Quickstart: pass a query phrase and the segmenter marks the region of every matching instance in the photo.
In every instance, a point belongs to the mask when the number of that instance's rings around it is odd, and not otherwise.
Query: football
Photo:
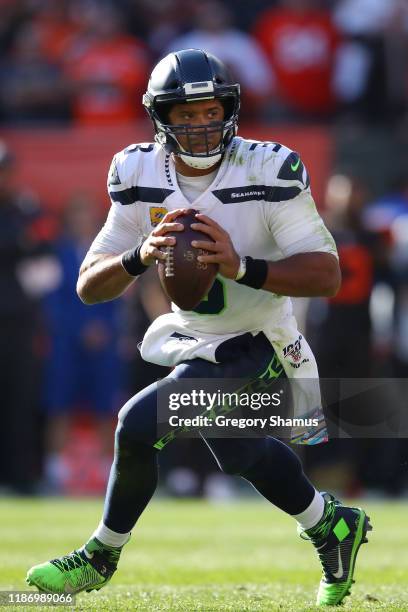
[[[218,271],[218,264],[205,263],[197,261],[197,256],[208,252],[201,249],[194,248],[190,243],[195,240],[213,241],[207,234],[191,229],[191,224],[197,222],[195,215],[197,211],[190,208],[186,213],[179,216],[176,221],[184,226],[184,230],[180,232],[175,232],[176,244],[172,246],[165,246],[166,260],[158,260],[158,272],[161,284],[168,297],[182,310],[192,310],[203,300],[210,290]]]

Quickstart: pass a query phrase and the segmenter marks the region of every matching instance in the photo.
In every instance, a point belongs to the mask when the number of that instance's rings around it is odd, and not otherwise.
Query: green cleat
[[[80,549],[74,551],[67,555],[33,567],[27,573],[26,582],[31,586],[35,586],[41,591],[49,593],[68,593],[73,594],[85,591],[99,590],[107,584],[116,570],[122,548],[110,547],[101,543],[96,538],[92,538]]]
[[[340,502],[325,492],[325,508],[323,516],[317,525],[300,535],[305,539],[310,539],[316,548],[323,568],[323,574],[317,594],[317,605],[339,605],[350,592],[351,587],[354,582],[353,577],[356,559],[360,546],[368,541],[366,537],[367,531],[372,529],[368,517],[362,509],[342,506]]]

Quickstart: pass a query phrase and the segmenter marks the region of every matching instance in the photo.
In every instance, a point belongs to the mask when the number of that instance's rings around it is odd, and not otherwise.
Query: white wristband
[[[235,278],[235,281],[241,280],[246,273],[246,257],[241,257],[240,259],[240,263],[239,268],[237,274]]]

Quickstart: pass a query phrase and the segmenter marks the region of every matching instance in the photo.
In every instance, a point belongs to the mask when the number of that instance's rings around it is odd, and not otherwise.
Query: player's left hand
[[[226,278],[235,279],[240,265],[240,258],[235,250],[229,233],[211,218],[201,213],[197,213],[196,217],[199,222],[191,224],[191,229],[203,232],[212,238],[214,242],[199,240],[193,240],[191,244],[196,248],[204,249],[211,254],[205,255],[200,255],[197,257],[198,261],[208,263],[215,263],[219,264],[219,273]]]

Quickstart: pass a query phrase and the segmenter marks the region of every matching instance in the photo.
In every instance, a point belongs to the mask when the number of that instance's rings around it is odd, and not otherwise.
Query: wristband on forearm
[[[241,263],[236,280],[237,283],[245,285],[255,289],[261,289],[265,283],[268,271],[268,265],[266,260],[260,259],[254,259],[248,256],[246,256],[241,262]],[[241,277],[243,271],[241,267],[245,266],[245,271]]]
[[[148,266],[145,266],[142,262],[140,256],[140,252],[142,244],[139,245],[129,250],[122,254],[121,262],[122,266],[129,275],[134,276],[138,276],[147,270]]]

